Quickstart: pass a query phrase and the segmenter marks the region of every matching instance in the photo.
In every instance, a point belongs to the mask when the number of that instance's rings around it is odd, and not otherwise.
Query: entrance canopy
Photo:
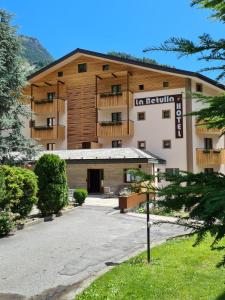
[[[99,149],[88,149],[66,150],[42,151],[36,159],[37,159],[46,153],[48,154],[50,153],[58,155],[62,159],[66,160],[69,163],[84,164],[93,163],[97,164],[127,163],[149,163],[162,164],[166,163],[166,161],[153,154],[148,151],[146,151],[134,148],[101,148]]]

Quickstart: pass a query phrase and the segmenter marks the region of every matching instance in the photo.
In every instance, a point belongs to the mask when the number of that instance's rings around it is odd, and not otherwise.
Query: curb
[[[59,300],[73,300],[77,295],[81,293],[87,288],[99,277],[103,275],[115,267],[116,266],[108,266],[106,267],[105,267],[100,271],[92,275],[91,274],[89,278],[82,280],[84,281],[79,282],[79,287],[71,290],[60,297],[56,298]],[[146,244],[145,246],[131,253],[126,256],[121,258],[117,261],[116,262],[120,264],[141,253],[145,251],[146,251]],[[151,249],[166,242],[169,239],[164,239],[158,242],[155,242],[151,244]]]
[[[15,232],[20,231],[26,228],[40,223],[44,223],[46,222],[44,217],[42,217],[32,220],[29,222],[22,224],[22,228],[18,228],[20,227],[20,224],[16,224],[18,225],[12,230],[12,233],[17,233]],[[78,208],[80,206],[74,206],[76,207],[71,207],[71,208],[64,211],[62,211],[62,215],[59,217],[63,217],[66,214]],[[54,218],[51,220],[54,221],[54,219],[58,218],[58,217],[54,215]]]

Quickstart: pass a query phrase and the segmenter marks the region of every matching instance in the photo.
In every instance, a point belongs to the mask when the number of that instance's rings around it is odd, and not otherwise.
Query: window
[[[160,170],[161,172],[160,168],[157,168],[157,180],[159,184],[161,181],[161,179],[160,172],[161,174]]]
[[[112,122],[121,122],[122,120],[122,113],[120,112],[115,112],[113,113],[112,114]]]
[[[144,84],[140,84],[139,86],[139,90],[144,90]]]
[[[112,148],[121,148],[122,146],[122,140],[113,140],[112,143]]]
[[[47,95],[47,100],[52,101],[55,97],[55,93],[53,92],[48,92]]]
[[[131,183],[135,181],[135,175],[129,173],[129,169],[125,169],[123,170],[124,176],[124,183]]]
[[[117,84],[119,85],[112,85],[111,87],[113,95],[114,94],[120,94],[121,92],[121,85]]]
[[[214,169],[212,168],[205,168],[204,171],[204,173],[208,174],[212,174],[214,171]]]
[[[168,149],[171,148],[171,140],[163,140],[163,147],[164,149]]]
[[[144,141],[138,141],[137,145],[138,143],[138,149],[145,150],[146,148],[146,142]]]
[[[165,170],[166,180],[169,181],[171,176],[178,175],[179,175],[179,168],[166,168]]]
[[[105,71],[109,70],[109,66],[110,65],[106,64],[102,66],[103,71]]]
[[[51,150],[49,151],[54,150],[55,150],[55,143],[47,143],[47,148],[46,146],[47,150]]]
[[[55,124],[55,118],[47,118],[47,127],[53,127]]]
[[[139,120],[145,120],[145,112],[138,112],[137,115],[137,120],[141,121]]]
[[[82,64],[78,64],[78,73],[88,72],[87,71],[87,64],[85,63],[80,63]]]
[[[169,82],[168,81],[164,81],[163,84],[163,86],[164,88],[169,87]]]
[[[209,150],[213,148],[213,142],[212,138],[204,138],[204,148],[208,150],[209,148]]]
[[[58,72],[58,77],[63,77],[63,72],[61,71]]]
[[[167,119],[171,118],[171,111],[169,110],[163,110],[162,113],[162,117],[163,119]]]
[[[203,90],[203,85],[199,83],[196,83],[196,92],[202,92]]]

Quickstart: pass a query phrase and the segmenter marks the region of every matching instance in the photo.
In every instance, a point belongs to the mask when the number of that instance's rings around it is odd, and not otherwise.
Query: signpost
[[[149,192],[147,192],[147,204],[146,202],[147,208],[147,260],[149,264],[151,260],[150,251],[150,205],[149,200],[150,202]]]

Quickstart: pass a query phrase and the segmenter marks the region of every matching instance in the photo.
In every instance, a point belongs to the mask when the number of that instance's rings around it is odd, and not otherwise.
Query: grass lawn
[[[77,300],[118,300],[122,299],[131,300],[133,299],[138,300],[197,300],[201,299],[208,300],[220,300],[225,299],[225,269],[219,269],[215,267],[222,257],[224,253],[217,251],[211,251],[209,247],[210,238],[198,247],[191,247],[195,238],[182,238],[165,243],[157,247],[152,250],[153,261],[150,266],[146,262],[145,253],[142,254],[114,268],[99,278],[94,282],[82,293],[74,298]]]

